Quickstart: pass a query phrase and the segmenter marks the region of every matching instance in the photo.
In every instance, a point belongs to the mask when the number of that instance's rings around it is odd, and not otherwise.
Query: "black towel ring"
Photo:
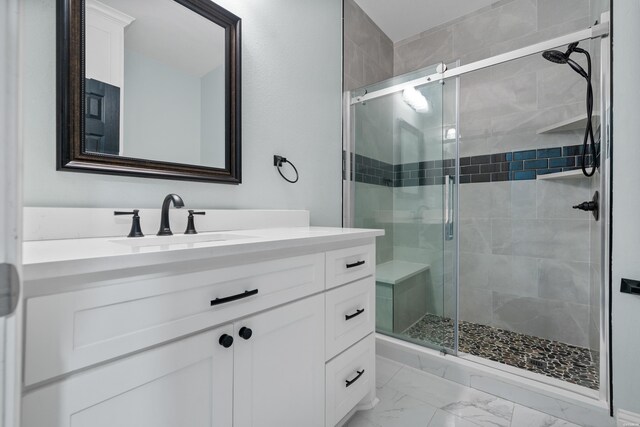
[[[276,155],[274,155],[274,165],[277,169],[278,172],[282,178],[286,181],[290,183],[295,183],[297,182],[299,178],[299,174],[297,169],[294,164],[289,161],[284,157]],[[295,179],[292,180],[283,175],[282,171],[281,173],[281,168],[284,163],[286,163],[290,164],[293,169],[294,170],[296,175]]]

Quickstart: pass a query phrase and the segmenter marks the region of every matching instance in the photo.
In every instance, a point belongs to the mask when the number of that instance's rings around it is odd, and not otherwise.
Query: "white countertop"
[[[172,237],[146,236],[142,238],[110,237],[75,239],[30,241],[23,243],[23,264],[25,280],[35,280],[49,277],[71,275],[167,263],[257,252],[279,250],[314,245],[336,243],[357,239],[364,239],[384,235],[384,230],[315,227],[288,227],[282,228],[249,229],[202,233],[192,236],[177,234],[173,236],[182,243],[168,243]],[[221,237],[229,240],[205,241],[197,241],[208,237],[214,238]],[[138,242],[145,244],[138,247]]]

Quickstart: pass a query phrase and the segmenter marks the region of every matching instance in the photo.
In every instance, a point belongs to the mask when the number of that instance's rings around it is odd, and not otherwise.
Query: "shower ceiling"
[[[434,27],[493,4],[497,0],[396,0],[392,1],[386,0],[354,0],[394,43]]]

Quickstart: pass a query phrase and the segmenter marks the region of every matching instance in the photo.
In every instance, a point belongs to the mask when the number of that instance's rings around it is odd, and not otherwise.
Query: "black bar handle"
[[[364,307],[363,309],[360,309],[356,310],[356,313],[349,315],[345,315],[345,320],[347,320],[347,321],[356,317],[363,313],[365,311]]]
[[[351,268],[366,264],[364,260],[361,260],[351,264],[346,264],[346,268]]]
[[[140,210],[136,209],[130,212],[118,211],[114,211],[114,215],[116,216],[123,215],[131,215],[138,216],[139,211]]]
[[[247,291],[243,292],[243,293],[227,297],[221,298],[217,298],[213,300],[211,300],[210,305],[213,306],[222,304],[234,301],[252,296],[258,294],[258,289],[253,289],[255,290]]]
[[[361,371],[357,371],[357,376],[352,380],[346,380],[346,387],[348,387],[354,383],[364,374],[365,370],[363,368]]]
[[[197,212],[193,210],[188,210],[188,213],[191,215],[206,215],[206,212],[204,211]]]

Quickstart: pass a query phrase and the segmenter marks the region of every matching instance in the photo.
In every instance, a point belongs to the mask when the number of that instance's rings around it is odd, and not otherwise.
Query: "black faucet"
[[[172,202],[175,208],[180,208],[184,207],[184,203],[181,197],[175,194],[168,194],[165,198],[162,205],[161,212],[161,219],[160,228],[157,234],[159,236],[171,235],[173,234],[170,228],[169,215],[169,209]]]

